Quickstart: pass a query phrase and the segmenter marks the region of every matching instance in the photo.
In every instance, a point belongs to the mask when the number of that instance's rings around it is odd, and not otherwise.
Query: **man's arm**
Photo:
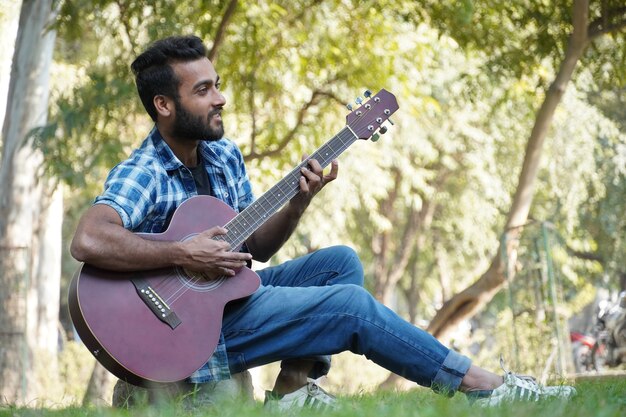
[[[332,160],[330,174],[324,175],[321,166],[314,158],[308,161],[308,167],[302,169],[302,175],[300,179],[300,192],[290,200],[287,205],[268,220],[247,239],[246,244],[254,259],[265,262],[271,258],[289,238],[295,229],[301,217],[315,195],[328,183],[337,178],[338,170],[338,162]]]
[[[104,204],[95,204],[82,216],[71,244],[70,250],[73,257],[78,260],[104,269],[121,271],[145,270],[165,267],[178,266],[205,273],[209,276],[234,276],[235,270],[244,266],[251,256],[245,253],[231,252],[228,243],[211,239],[217,235],[226,234],[222,227],[215,227],[201,233],[189,240],[182,242],[171,242],[147,240],[125,229],[118,213],[112,208]]]

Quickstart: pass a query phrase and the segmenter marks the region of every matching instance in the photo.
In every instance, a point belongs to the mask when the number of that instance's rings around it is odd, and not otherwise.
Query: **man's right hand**
[[[191,272],[197,272],[210,279],[214,279],[222,276],[231,277],[253,257],[249,253],[230,252],[230,244],[214,238],[226,234],[226,228],[214,227],[203,232],[186,241],[155,241],[144,238],[125,229],[122,224],[122,220],[117,212],[106,204],[96,204],[88,209],[81,219],[71,245],[71,252],[75,259],[104,269],[118,271],[133,271],[154,269],[175,266],[181,267]]]
[[[225,228],[217,226],[200,233],[187,241],[180,242],[181,248],[184,254],[183,259],[180,260],[180,266],[189,270],[199,272],[210,279],[215,279],[222,276],[232,277],[239,270],[246,265],[248,261],[252,259],[252,255],[248,253],[238,252],[232,252],[229,243],[220,240],[216,240],[215,237],[224,235],[228,232]]]

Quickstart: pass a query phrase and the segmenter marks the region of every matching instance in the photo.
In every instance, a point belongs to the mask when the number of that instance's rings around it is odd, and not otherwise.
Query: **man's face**
[[[195,61],[173,64],[174,69],[180,81],[179,90],[179,97],[174,98],[175,110],[175,117],[173,122],[172,133],[177,138],[194,141],[199,140],[205,140],[212,141],[221,139],[224,134],[224,129],[221,114],[222,109],[225,104],[225,99],[219,90],[219,77],[210,61],[205,58]]]

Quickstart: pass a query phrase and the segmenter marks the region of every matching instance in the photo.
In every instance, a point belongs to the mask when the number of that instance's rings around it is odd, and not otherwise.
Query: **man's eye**
[[[215,85],[216,89],[218,89],[218,91],[221,87],[221,82],[217,82]]]

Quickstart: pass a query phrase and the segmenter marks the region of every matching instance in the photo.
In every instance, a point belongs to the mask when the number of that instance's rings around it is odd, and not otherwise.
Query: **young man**
[[[300,178],[300,192],[246,240],[246,251],[231,251],[227,243],[214,239],[227,232],[223,227],[213,227],[186,241],[168,242],[145,240],[132,232],[160,232],[165,229],[174,210],[185,200],[197,194],[211,194],[239,212],[254,201],[241,153],[233,142],[225,138],[221,114],[226,102],[219,89],[221,79],[206,55],[206,50],[199,37],[188,36],[166,38],[153,44],[132,63],[140,99],[156,124],[139,149],[111,171],[105,184],[104,191],[81,219],[71,246],[72,255],[78,260],[109,270],[130,271],[176,266],[203,273],[209,277],[230,276],[252,259],[267,261],[289,237],[314,196],[338,175],[338,164],[333,162],[329,173],[325,174],[317,161],[310,159]],[[363,272],[359,259],[351,249],[339,246],[321,250],[278,266],[257,271],[263,284],[252,296],[229,303],[225,309],[220,343],[208,363],[189,377],[190,384],[228,379],[231,373],[283,359],[282,368],[270,397],[282,406],[317,402],[330,403],[333,399],[306,377],[317,378],[329,370],[329,355],[347,350],[364,355],[378,364],[421,385],[449,394],[459,391],[473,394],[486,404],[496,404],[504,399],[570,396],[575,391],[570,387],[542,387],[528,380],[506,372],[504,378],[473,365],[469,359],[445,347],[429,334],[405,321],[377,301],[362,288]]]

